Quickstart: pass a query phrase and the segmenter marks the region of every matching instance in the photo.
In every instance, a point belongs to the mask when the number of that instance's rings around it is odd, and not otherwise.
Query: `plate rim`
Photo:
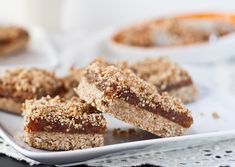
[[[127,145],[128,145],[128,148],[132,149],[136,146],[142,147],[146,147],[153,144],[158,144],[170,142],[175,141],[193,140],[200,139],[205,139],[209,137],[221,137],[226,136],[227,138],[223,139],[225,140],[235,138],[235,129],[233,130],[224,130],[215,132],[203,133],[187,135],[173,137],[165,138],[150,139],[137,141],[128,142],[115,144],[108,145],[99,147],[83,149],[79,150],[59,151],[52,151],[38,152],[32,151],[22,147],[13,140],[10,138],[14,138],[14,136],[12,136],[5,131],[1,126],[0,128],[0,134],[3,139],[16,150],[22,154],[28,157],[34,159],[31,157],[45,157],[45,156],[49,157],[60,156],[65,154],[74,155],[78,154],[79,153],[87,153],[91,151],[101,151],[110,148],[108,149],[113,149],[123,147]],[[220,140],[216,140],[219,141],[224,141],[221,138]]]

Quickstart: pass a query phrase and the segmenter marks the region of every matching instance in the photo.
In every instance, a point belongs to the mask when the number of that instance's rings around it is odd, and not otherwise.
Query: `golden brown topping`
[[[132,65],[130,67],[133,71],[135,73],[141,78],[151,83],[157,87],[160,91],[167,91],[171,88],[174,88],[178,86],[180,87],[189,85],[193,84],[191,78],[187,72],[181,68],[176,64],[172,63],[168,58],[161,57],[159,58],[147,58]]]
[[[167,113],[171,109],[176,112],[185,113],[189,113],[189,110],[184,107],[180,100],[169,96],[167,93],[160,95],[157,90],[154,86],[141,79],[137,76],[129,69],[122,69],[112,65],[107,66],[107,65],[103,63],[98,61],[91,64],[85,70],[83,75],[89,80],[103,88],[106,95],[110,98],[114,98],[120,96],[120,92],[126,93],[123,90],[129,91],[127,93],[134,93],[140,100],[140,105],[144,105],[149,104],[147,105],[159,107],[155,105],[160,103]],[[125,98],[129,98],[128,96]]]
[[[23,100],[25,98],[34,98],[34,97],[38,98],[44,96],[49,95],[53,96],[58,95],[64,91],[64,87],[63,83],[60,79],[56,78],[55,74],[45,70],[36,68],[26,69],[20,68],[16,68],[18,69],[4,71],[1,77],[0,82],[1,89],[2,89],[7,92],[6,95],[11,96],[18,94],[19,98],[22,96]],[[24,97],[25,94],[27,94],[27,97]]]
[[[84,101],[80,99],[77,97],[72,97],[72,99],[71,100],[67,100],[58,96],[52,98],[49,96],[45,97],[40,98],[42,99],[35,100],[37,99],[26,100],[24,104],[23,105],[25,110],[32,112],[32,113],[31,117],[35,117],[42,116],[49,114],[55,114],[55,116],[62,115],[69,117],[74,117],[78,116],[83,113],[90,114],[88,113],[93,113],[97,112],[96,110]]]
[[[63,81],[67,90],[73,89],[73,88],[77,87],[80,81],[83,68],[71,67],[69,70],[68,75],[66,75],[63,79]],[[103,63],[112,64],[108,62],[107,61],[106,63],[104,57],[100,56],[98,56],[92,61],[98,61]]]

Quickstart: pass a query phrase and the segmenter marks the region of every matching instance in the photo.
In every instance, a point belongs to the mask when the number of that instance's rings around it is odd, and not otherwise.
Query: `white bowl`
[[[126,60],[131,61],[141,59],[146,56],[150,57],[155,56],[167,56],[173,60],[179,63],[214,63],[223,61],[227,60],[235,55],[235,49],[234,45],[235,41],[235,33],[231,33],[219,38],[215,41],[211,42],[204,42],[193,44],[177,46],[161,47],[155,47],[147,48],[127,45],[118,43],[112,40],[112,36],[118,31],[114,31],[108,38],[105,42],[108,52],[116,59]]]

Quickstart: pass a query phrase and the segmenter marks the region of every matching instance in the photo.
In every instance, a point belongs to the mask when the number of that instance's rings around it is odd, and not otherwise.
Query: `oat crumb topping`
[[[93,126],[98,126],[105,127],[106,123],[104,118],[99,111],[98,111],[94,108],[77,97],[74,97],[70,100],[65,100],[65,99],[58,96],[52,98],[49,96],[45,97],[42,97],[42,98],[38,100],[34,99],[30,100],[26,100],[24,104],[22,109],[25,120],[25,127],[32,120],[39,119],[43,119],[48,121],[49,122],[60,122],[61,125],[66,124],[70,126],[72,126],[76,128],[82,128],[82,125],[87,123],[85,122],[89,121],[92,125]],[[83,120],[77,124],[76,119]]]
[[[133,93],[141,100],[139,106],[148,105],[152,107],[159,107],[155,105],[158,104],[167,112],[171,110],[175,112],[184,113],[191,117],[188,109],[183,106],[182,102],[178,99],[170,96],[165,92],[161,94],[158,92],[155,86],[141,79],[130,70],[125,68],[119,68],[114,65],[108,65],[100,61],[95,61],[88,66],[84,71],[83,74],[88,80],[91,79],[96,85],[100,85],[105,92],[109,97],[114,98],[118,96],[117,92],[122,92],[123,90],[128,91],[122,93]],[[128,96],[125,98],[129,98]]]
[[[187,71],[181,68],[176,64],[172,62],[167,58],[163,57],[158,57],[160,58],[146,58],[143,60],[131,65],[130,68],[141,78],[153,84],[159,88],[161,90],[163,90],[170,86],[173,86],[180,83],[187,82],[191,84],[192,84],[192,81],[190,76],[187,72]]]
[[[11,88],[12,93],[13,92],[25,92],[36,95],[55,95],[60,92],[63,91],[63,82],[55,76],[55,74],[46,70],[37,68],[26,69],[22,68],[17,68],[15,69],[7,70],[2,73],[0,81],[2,87]]]

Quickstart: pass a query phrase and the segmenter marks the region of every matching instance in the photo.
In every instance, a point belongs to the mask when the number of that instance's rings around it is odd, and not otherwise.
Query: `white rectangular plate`
[[[115,128],[127,129],[132,127],[105,114],[108,122],[108,129],[105,135],[105,146],[81,150],[65,151],[48,151],[31,148],[22,141],[23,127],[22,117],[4,112],[0,112],[0,126],[1,124],[0,134],[4,139],[18,151],[28,157],[46,164],[61,165],[71,163],[76,163],[76,164],[93,159],[106,154],[133,149],[140,149],[148,147],[156,147],[159,151],[168,150],[209,143],[210,142],[235,138],[235,126],[234,122],[235,114],[232,110],[234,107],[233,100],[234,102],[234,96],[228,94],[215,92],[204,86],[200,86],[200,96],[198,101],[187,106],[192,110],[192,112],[194,119],[194,123],[184,136],[168,138],[158,138],[150,133],[139,130],[132,136],[125,136],[120,137],[112,135],[112,129]],[[219,118],[213,117],[213,111],[218,114]]]

